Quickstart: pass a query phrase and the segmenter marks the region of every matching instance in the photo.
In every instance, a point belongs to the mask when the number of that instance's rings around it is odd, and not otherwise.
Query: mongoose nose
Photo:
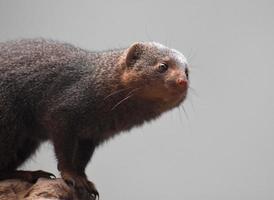
[[[181,87],[185,88],[183,89],[187,88],[188,82],[186,79],[182,78],[178,78],[177,80],[177,84]]]

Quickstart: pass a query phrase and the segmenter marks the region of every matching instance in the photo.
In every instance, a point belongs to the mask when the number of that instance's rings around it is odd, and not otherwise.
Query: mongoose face
[[[136,95],[144,99],[159,103],[163,109],[169,109],[178,105],[184,100],[187,94],[188,84],[188,65],[185,57],[178,51],[164,46],[158,43],[152,42],[148,42],[144,43],[135,43],[126,50],[124,59],[125,67],[122,77],[122,81],[124,84],[137,90]]]

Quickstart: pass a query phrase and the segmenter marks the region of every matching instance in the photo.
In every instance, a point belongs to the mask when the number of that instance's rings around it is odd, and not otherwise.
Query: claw
[[[75,188],[76,184],[74,180],[72,179],[66,179],[65,181],[68,186],[74,188]]]
[[[95,191],[91,194],[90,198],[91,196],[91,200],[99,200],[100,199],[99,194],[97,191]]]
[[[34,173],[35,173],[39,176],[40,174],[40,176],[45,178],[56,179],[56,176],[53,174],[49,172],[41,171],[43,170],[37,170],[39,171],[34,171]]]
[[[95,200],[99,200],[99,194],[96,188],[93,183],[88,180],[87,179],[85,176],[81,176],[69,173],[63,172],[62,175],[63,180],[64,180],[67,185],[75,190],[79,196],[80,197],[84,199]]]
[[[29,172],[31,176],[31,182],[35,182],[40,178],[55,179],[56,177],[55,175],[49,172],[47,172],[40,170],[35,171]]]
[[[53,174],[52,173],[49,177],[51,178],[49,179],[56,179],[56,176]]]
[[[100,199],[98,191],[93,191],[91,194],[91,199],[94,200],[99,200]]]

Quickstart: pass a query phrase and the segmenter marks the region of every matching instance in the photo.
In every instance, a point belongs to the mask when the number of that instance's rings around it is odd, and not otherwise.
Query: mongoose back
[[[163,113],[181,104],[186,97],[188,86],[188,65],[185,57],[177,51],[155,42],[137,42],[127,48],[96,52],[88,51],[69,44],[43,39],[25,39],[0,43],[0,179],[18,178],[34,182],[40,177],[49,177],[53,174],[42,171],[18,171],[18,167],[31,156],[42,142],[49,140],[53,143],[58,163],[58,169],[66,183],[82,192],[90,194],[93,198],[97,198],[98,193],[93,183],[86,178],[85,169],[96,147],[101,143],[121,132],[129,130],[133,127],[141,125],[158,117]]]

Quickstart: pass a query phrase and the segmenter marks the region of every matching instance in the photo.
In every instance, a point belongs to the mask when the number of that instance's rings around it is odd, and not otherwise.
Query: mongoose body
[[[0,179],[13,178],[21,178],[34,181],[41,176],[47,177],[52,174],[41,171],[30,172],[26,171],[15,171],[19,166],[31,156],[42,142],[48,140],[52,141],[58,162],[58,167],[64,180],[69,184],[77,188],[84,189],[95,196],[98,194],[92,182],[88,181],[84,171],[86,166],[90,159],[95,148],[104,141],[117,134],[156,118],[165,112],[179,105],[186,98],[188,83],[188,73],[187,62],[184,56],[177,51],[153,42],[143,42],[135,43],[127,48],[97,52],[93,52],[81,49],[69,44],[43,39],[23,40],[0,43]]]

